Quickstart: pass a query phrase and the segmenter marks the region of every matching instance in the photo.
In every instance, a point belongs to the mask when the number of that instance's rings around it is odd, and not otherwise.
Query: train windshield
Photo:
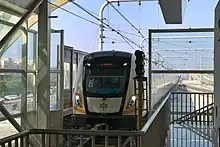
[[[124,92],[125,87],[125,83],[127,76],[127,68],[123,68],[119,69],[87,69],[86,87],[86,91],[88,94],[97,95],[119,95]]]

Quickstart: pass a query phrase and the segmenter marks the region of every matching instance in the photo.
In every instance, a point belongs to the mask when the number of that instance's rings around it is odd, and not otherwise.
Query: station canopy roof
[[[0,34],[1,32],[0,41],[9,31],[20,19],[27,11],[29,7],[35,0],[0,0]],[[28,21],[27,25],[23,23],[23,27],[27,28],[28,27],[29,28],[35,24],[36,24],[38,20],[38,15],[37,17],[38,12],[38,8],[29,18],[27,21]],[[22,32],[20,31],[18,31],[11,39],[8,44],[1,49],[0,50],[0,58],[7,49],[9,47],[20,37]],[[67,2],[68,4],[68,0],[50,0],[52,3],[58,6],[61,6],[66,4]],[[50,5],[51,5],[51,11],[53,11],[57,9],[58,8],[49,3],[47,4]]]
[[[2,15],[6,15],[8,16],[7,18],[9,22],[11,22],[16,23],[24,14],[28,9],[29,7],[35,0],[0,0],[0,20]],[[37,22],[37,18],[38,8],[31,16],[28,20],[28,28]],[[58,6],[61,6],[69,2],[67,1],[69,0],[50,0],[52,3]],[[53,11],[57,9],[57,7],[48,3],[50,5],[51,5],[51,11]],[[11,16],[8,15],[12,14],[11,15]]]

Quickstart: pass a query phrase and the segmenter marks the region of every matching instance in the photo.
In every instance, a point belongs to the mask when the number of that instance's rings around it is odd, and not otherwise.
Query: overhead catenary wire
[[[137,31],[144,39],[144,36],[139,29],[128,20],[120,11],[116,8],[115,7],[111,2],[110,4],[115,11],[123,18],[136,30],[137,30]],[[109,1],[107,0],[106,0],[107,2]]]
[[[143,37],[141,38],[145,38],[143,34],[141,33],[140,29],[139,29],[132,24],[119,10],[115,8],[115,7],[111,2],[110,4],[116,12],[118,12],[120,16],[124,18],[134,29],[138,31],[138,33]],[[161,53],[158,53],[156,50],[155,53],[156,51],[158,55],[160,55],[165,61],[166,59],[162,57],[163,56],[159,54]],[[141,4],[139,0],[139,2],[139,7]],[[138,47],[144,51],[140,46]],[[171,65],[167,60],[166,62]],[[107,0],[106,0],[107,2],[109,1]]]
[[[134,42],[120,33],[118,30],[112,27],[104,22],[103,23],[105,26],[106,28],[106,26],[111,29],[111,30],[115,32],[119,35],[124,39],[125,39],[132,43],[139,48],[140,48],[139,45]],[[90,12],[88,11],[83,7],[75,2],[71,0],[70,0],[72,3],[87,13],[95,19],[99,21],[100,21],[100,19]]]
[[[120,42],[125,42],[122,40],[110,37],[105,37],[105,39],[108,39]]]
[[[136,43],[127,37],[120,33],[120,31],[118,31],[118,30],[103,22],[103,25],[106,25],[103,27],[107,27],[106,26],[111,29],[111,30],[115,32],[122,37],[122,38],[131,48],[135,50],[135,48],[128,42],[130,42],[139,48],[141,47]],[[57,5],[50,2],[47,3],[51,3],[49,4],[53,5],[58,8],[77,17],[93,24],[98,25],[99,25],[99,24],[92,21],[88,19],[76,14],[72,12]],[[89,10],[82,7],[83,6],[78,5],[79,7],[80,8],[94,18],[99,21],[99,17],[98,19],[93,13],[92,15],[92,11],[89,11]],[[158,65],[160,63],[154,63],[156,62],[152,61],[153,63]],[[75,2],[71,1],[71,2],[75,4]],[[161,66],[165,68],[162,64]]]
[[[127,37],[126,37],[123,35],[117,30],[104,22],[102,23],[113,31],[115,32],[123,38],[123,40],[125,40],[128,44],[128,45],[134,49],[135,48],[131,46],[128,42],[129,41],[130,42],[139,48],[140,48],[140,46]],[[81,9],[94,18],[99,21],[101,20],[93,14],[92,15],[91,11],[88,11],[88,9],[83,7],[77,3],[72,0],[69,1],[71,2],[75,5]]]
[[[132,35],[137,37],[141,37],[141,36],[130,32],[124,31],[120,29],[118,29],[118,31],[126,34]],[[116,28],[110,21],[105,18],[103,19],[105,20],[109,23],[108,26],[109,24]]]
[[[77,17],[93,24],[98,25],[100,24],[94,22],[79,15],[72,12],[57,5],[52,3],[53,2],[48,1],[47,2],[56,7],[64,11]],[[99,22],[99,19],[92,13],[93,12],[89,10],[85,8],[84,8],[81,6],[77,4],[77,6],[80,6],[78,7],[85,11],[90,15],[97,19]],[[119,35],[125,40],[126,39],[133,43],[135,42],[132,41],[128,38],[121,34],[120,32],[116,31],[115,30],[115,29],[109,26],[112,31],[114,31]],[[125,42],[127,42],[129,46],[131,46],[127,41]],[[133,47],[132,47],[133,49],[135,48]],[[73,2],[72,0],[71,2]],[[74,4],[76,4],[75,2]]]
[[[47,2],[56,7],[64,11],[77,17],[81,19],[96,25],[100,25],[99,24],[95,22],[83,17],[68,10],[63,8],[62,7],[55,4],[49,1],[47,1]]]
[[[133,41],[127,37],[126,37],[120,33],[117,29],[114,29],[117,27],[114,28],[110,26],[110,25],[105,23],[104,21],[103,23],[104,27],[110,28],[111,30],[115,32],[122,37],[122,38],[131,48],[135,50],[135,48],[128,42],[130,42],[139,48],[141,47]],[[94,15],[85,8],[84,8],[80,5],[72,1],[71,2],[77,6],[91,16],[97,20],[100,21],[100,19]],[[155,63],[153,64],[159,65],[159,63],[152,62]],[[162,64],[161,66],[164,68],[165,68]]]

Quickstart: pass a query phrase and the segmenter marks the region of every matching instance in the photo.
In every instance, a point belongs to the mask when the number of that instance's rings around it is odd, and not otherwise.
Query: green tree
[[[7,89],[6,82],[4,81],[0,81],[0,92],[1,98],[2,96],[3,98],[8,91],[8,87]]]

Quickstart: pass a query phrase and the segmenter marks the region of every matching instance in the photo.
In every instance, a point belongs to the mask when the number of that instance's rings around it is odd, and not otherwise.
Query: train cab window
[[[126,69],[106,69],[102,70],[98,69],[87,69],[85,80],[85,86],[87,94],[98,95],[103,94],[108,95],[116,95],[124,92],[125,84],[125,79],[127,74]]]
[[[85,95],[87,96],[96,97],[109,96],[113,97],[118,96],[123,96],[125,95],[127,90],[127,86],[126,84],[129,79],[130,71],[130,66],[129,62],[127,58],[115,57],[116,58],[111,57],[107,58],[98,58],[95,60],[88,60],[84,62],[85,72],[83,86],[85,90]],[[89,64],[90,66],[87,65]]]
[[[121,75],[121,77],[114,77],[108,76],[104,77],[100,76],[99,77],[95,76],[89,76],[86,88],[87,92],[91,93],[104,94],[116,94],[122,92],[124,87],[124,79]]]

